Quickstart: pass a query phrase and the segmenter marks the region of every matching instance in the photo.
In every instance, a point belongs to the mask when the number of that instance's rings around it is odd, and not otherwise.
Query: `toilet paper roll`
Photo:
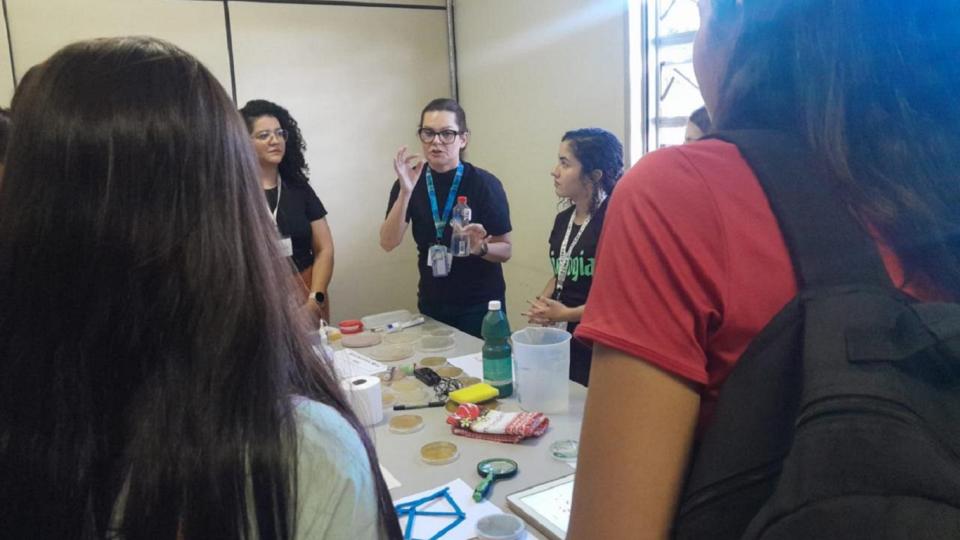
[[[355,376],[341,381],[341,386],[345,393],[349,403],[362,424],[369,427],[378,423],[383,419],[383,407],[381,393],[381,380],[375,376]]]

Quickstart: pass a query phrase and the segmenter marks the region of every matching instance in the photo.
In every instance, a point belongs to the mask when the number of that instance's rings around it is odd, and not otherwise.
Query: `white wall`
[[[507,284],[508,314],[514,327],[523,327],[526,321],[518,314],[526,309],[526,301],[540,292],[550,275],[547,241],[558,206],[549,172],[553,169],[561,136],[567,130],[584,127],[602,127],[623,139],[626,132],[626,0],[456,0],[454,5],[457,44],[460,99],[466,111],[472,135],[467,159],[497,175],[505,185],[510,203],[513,226],[513,257],[504,267]]]
[[[230,4],[240,105],[255,97],[275,100],[289,109],[299,123],[308,145],[307,160],[311,168],[311,183],[330,213],[328,219],[336,244],[336,266],[330,290],[333,321],[402,308],[416,310],[416,251],[409,233],[401,246],[387,255],[379,246],[379,227],[384,218],[389,192],[395,178],[391,160],[400,144],[420,148],[415,135],[420,109],[433,97],[450,95],[445,11],[427,10],[245,3]]]
[[[147,35],[168,40],[196,56],[218,79],[229,91],[230,85],[228,56],[222,3],[177,0],[6,0],[14,59],[18,80],[28,68],[44,60],[64,45],[83,39],[129,35]]]
[[[336,267],[330,291],[333,321],[402,308],[415,309],[417,276],[415,249],[410,239],[389,255],[379,248],[378,235],[393,178],[392,155],[401,144],[418,147],[415,131],[420,109],[429,99],[450,94],[446,15],[444,10],[240,2],[232,1],[230,11],[239,104],[254,98],[272,99],[288,108],[299,122],[308,145],[307,160],[311,167],[311,182],[327,208],[336,247]],[[230,74],[224,13],[222,2],[180,0],[7,0],[17,77],[61,47],[79,39],[124,35],[149,35],[167,39],[198,57],[230,92]],[[0,32],[0,104],[8,104],[13,90],[5,36]],[[445,6],[445,0],[377,0],[381,3]]]

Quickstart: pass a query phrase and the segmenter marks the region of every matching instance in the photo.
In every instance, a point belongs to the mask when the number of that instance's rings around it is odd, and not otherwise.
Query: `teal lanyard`
[[[443,232],[450,217],[451,213],[463,172],[463,163],[458,165],[456,172],[444,209],[443,215],[439,215],[438,203],[431,171],[427,166],[426,174],[427,188],[431,206],[432,215],[436,232],[436,238],[438,243],[442,240]]]

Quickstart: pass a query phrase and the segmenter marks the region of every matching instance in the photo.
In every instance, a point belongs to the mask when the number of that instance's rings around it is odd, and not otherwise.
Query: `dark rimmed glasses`
[[[446,144],[452,143],[457,139],[455,138],[463,132],[461,132],[454,130],[447,130],[435,131],[429,128],[420,128],[417,132],[420,139],[423,143],[432,143],[438,136],[441,143]]]

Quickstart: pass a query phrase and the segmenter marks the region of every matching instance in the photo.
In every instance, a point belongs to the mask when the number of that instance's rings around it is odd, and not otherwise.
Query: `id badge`
[[[279,250],[282,257],[291,257],[293,254],[292,239],[289,237],[281,237],[279,244]]]
[[[449,273],[452,261],[452,257],[445,246],[440,244],[431,246],[428,252],[427,264],[432,268],[432,273],[433,277],[446,277]]]

